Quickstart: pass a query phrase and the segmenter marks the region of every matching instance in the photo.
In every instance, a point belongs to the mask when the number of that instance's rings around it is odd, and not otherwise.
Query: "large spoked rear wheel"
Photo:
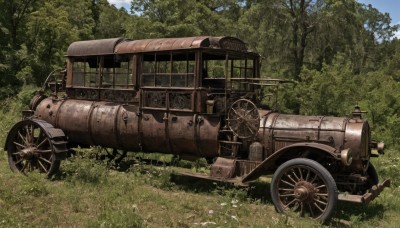
[[[271,194],[272,200],[278,212],[283,213],[290,211],[297,213],[301,216],[310,217],[317,220],[324,221],[331,216],[335,208],[337,202],[338,194],[336,183],[330,173],[321,165],[313,160],[301,158],[296,158],[286,162],[279,167],[272,178],[271,189]]]
[[[6,147],[7,149],[9,165],[12,171],[26,174],[30,172],[37,171],[44,173],[50,176],[59,170],[60,160],[56,159],[53,143],[42,126],[33,121],[26,120],[19,123],[10,131],[8,138]]]

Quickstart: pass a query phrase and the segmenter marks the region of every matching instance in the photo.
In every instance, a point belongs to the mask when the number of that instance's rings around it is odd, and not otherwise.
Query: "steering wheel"
[[[232,104],[229,110],[228,115],[227,122],[228,126],[234,134],[240,138],[248,138],[252,137],[256,135],[259,129],[260,125],[260,117],[258,112],[257,107],[254,103],[249,100],[245,99],[239,99]]]

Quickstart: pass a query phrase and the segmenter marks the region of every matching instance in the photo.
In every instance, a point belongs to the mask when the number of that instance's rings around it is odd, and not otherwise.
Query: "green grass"
[[[77,155],[62,162],[60,173],[48,180],[42,174],[32,173],[27,176],[11,172],[8,166],[6,155],[1,148],[0,153],[0,227],[197,227],[321,227],[318,222],[293,215],[281,215],[276,212],[269,196],[269,179],[257,182],[249,188],[242,188],[211,182],[185,179],[174,173],[181,170],[206,172],[204,160],[198,163],[180,162],[173,166],[132,163],[132,154],[125,160],[122,166],[116,169],[106,162],[90,159],[92,150],[80,150]],[[400,155],[397,150],[391,149],[383,156],[372,159],[381,180],[388,178],[392,179],[392,186],[384,191],[376,200],[366,206],[340,202],[332,220],[323,225],[329,227],[342,227],[348,223],[353,227],[398,227],[400,210]],[[8,130],[19,118],[0,113],[1,122],[0,141],[3,145]],[[165,164],[171,162],[170,157],[163,155],[144,155],[148,159],[159,157]]]
[[[118,171],[109,167],[106,163],[78,155],[63,162],[61,168],[61,172],[51,179],[46,179],[42,174],[32,173],[27,176],[11,172],[8,166],[4,153],[0,158],[0,227],[24,227],[29,226],[38,227],[69,226],[86,227],[195,227],[205,225],[212,227],[320,227],[318,222],[294,216],[287,216],[276,213],[269,197],[269,181],[256,183],[249,189],[202,181],[170,181],[176,169],[184,169],[165,166],[161,166],[137,164],[124,171]],[[380,174],[385,177],[390,177],[394,182],[391,188],[385,190],[382,195],[368,206],[340,203],[332,220],[324,225],[338,227],[344,226],[341,220],[349,221],[353,227],[395,227],[399,224],[400,200],[397,196],[400,194],[399,182],[396,176],[400,168],[390,160],[396,158],[393,151],[389,151],[387,155],[376,160],[375,164]]]

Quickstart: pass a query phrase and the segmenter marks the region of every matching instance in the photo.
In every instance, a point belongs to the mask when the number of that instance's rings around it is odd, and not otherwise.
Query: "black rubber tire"
[[[284,163],[277,169],[273,176],[270,189],[272,200],[278,212],[283,213],[290,211],[299,212],[301,216],[308,216],[312,218],[323,222],[331,217],[335,209],[338,198],[338,192],[336,184],[331,174],[320,164],[316,161],[304,158],[295,158]],[[306,215],[307,209],[310,214]]]
[[[367,169],[367,173],[369,177],[368,182],[370,186],[368,187],[373,187],[371,186],[376,185],[380,182],[379,181],[378,175],[375,168],[372,163],[369,163],[369,165]]]

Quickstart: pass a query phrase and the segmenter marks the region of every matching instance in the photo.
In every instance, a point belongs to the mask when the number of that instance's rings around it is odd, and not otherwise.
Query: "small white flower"
[[[226,206],[228,204],[226,203],[221,203],[220,205],[222,206]]]
[[[212,214],[215,212],[213,210],[208,210],[210,211],[207,213]]]
[[[237,204],[238,202],[238,200],[234,199],[230,202],[233,204]]]
[[[238,223],[238,219],[237,216],[232,215],[231,218],[237,221]]]
[[[237,205],[233,204],[232,207],[237,208]]]
[[[216,225],[216,223],[214,222],[201,222],[202,227],[203,226],[206,226],[210,224],[211,225]]]

